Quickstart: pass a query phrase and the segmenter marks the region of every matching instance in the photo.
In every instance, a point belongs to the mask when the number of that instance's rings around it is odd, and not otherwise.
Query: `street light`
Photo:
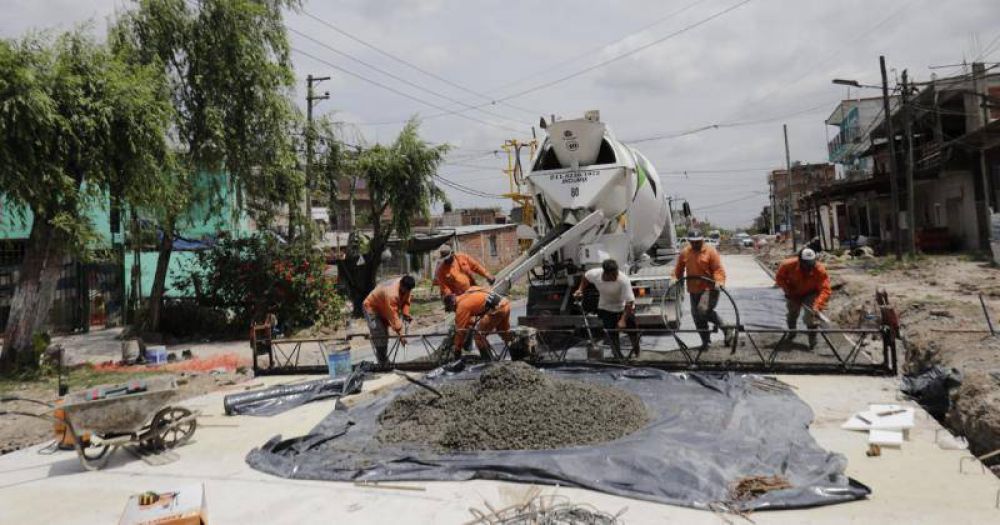
[[[839,79],[833,79],[832,82],[834,84],[860,88],[861,84],[855,80]]]
[[[850,87],[859,88],[882,89],[882,86],[862,84],[855,80],[845,79],[833,79],[831,83],[838,85],[842,85]]]

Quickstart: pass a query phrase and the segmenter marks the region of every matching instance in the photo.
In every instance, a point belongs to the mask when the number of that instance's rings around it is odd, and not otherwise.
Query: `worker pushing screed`
[[[490,333],[496,333],[508,344],[512,343],[513,337],[510,331],[510,317],[511,309],[509,300],[485,287],[472,286],[460,295],[448,294],[443,299],[446,311],[455,313],[455,334],[453,340],[454,357],[459,360],[470,332],[475,331],[474,339],[482,357],[487,360],[492,360],[489,344],[486,338]],[[521,358],[512,347],[511,352],[512,359]]]
[[[491,286],[494,282],[494,278],[480,262],[467,254],[454,252],[448,244],[443,244],[438,251],[441,258],[439,265],[436,270],[434,284],[439,285],[442,298],[450,294],[459,295],[464,294],[471,286],[476,286],[475,275],[483,277]]]
[[[411,292],[415,286],[415,279],[408,274],[403,277],[386,282],[376,287],[366,298],[364,302],[364,315],[368,326],[372,344],[375,350],[377,360],[380,367],[384,368],[388,366],[388,328],[394,330],[400,337],[400,343],[406,345],[406,340],[403,331],[403,320],[408,322],[412,319],[410,314]]]
[[[635,298],[630,279],[624,273],[620,272],[617,262],[612,259],[607,259],[602,262],[602,266],[585,272],[578,288],[574,293],[574,298],[581,299],[586,288],[591,285],[599,291],[599,297],[597,313],[601,321],[615,357],[619,359],[623,358],[620,347],[618,330],[625,329],[635,330],[637,326],[635,319]],[[633,331],[628,334],[633,347],[628,357],[640,357],[639,333]]]
[[[674,278],[679,280],[686,275],[692,315],[702,341],[701,349],[705,351],[710,345],[709,322],[723,329],[725,342],[727,346],[731,343],[732,329],[723,327],[723,323],[716,310],[720,295],[720,289],[724,287],[726,280],[726,275],[719,252],[705,243],[701,231],[693,230],[688,233],[689,244],[682,250],[677,259],[674,271]]]
[[[829,276],[823,264],[817,261],[817,254],[813,249],[805,248],[795,257],[787,259],[780,265],[775,277],[776,285],[782,289],[785,295],[787,312],[786,320],[789,331],[782,339],[782,343],[789,343],[797,336],[795,331],[800,314],[804,308],[803,320],[807,328],[814,330],[819,326],[820,314],[831,295],[831,288]],[[817,341],[817,333],[809,331],[808,340],[810,349],[815,348]]]

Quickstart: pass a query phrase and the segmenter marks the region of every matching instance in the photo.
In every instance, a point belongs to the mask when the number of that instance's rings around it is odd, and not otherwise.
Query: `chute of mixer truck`
[[[533,159],[524,183],[533,197],[537,216],[535,227],[538,238],[527,252],[498,274],[497,287],[503,294],[516,279],[526,276],[529,284],[526,316],[519,319],[519,324],[539,328],[578,328],[583,324],[578,305],[574,304],[572,294],[585,270],[599,266],[604,259],[612,258],[630,276],[636,293],[637,321],[641,327],[660,327],[677,320],[671,312],[664,315],[662,298],[670,286],[674,237],[673,224],[664,189],[652,164],[637,150],[617,140],[595,111],[589,111],[583,119],[541,121],[547,136]],[[583,308],[589,311],[597,304],[596,291],[590,288],[591,294],[584,297]]]

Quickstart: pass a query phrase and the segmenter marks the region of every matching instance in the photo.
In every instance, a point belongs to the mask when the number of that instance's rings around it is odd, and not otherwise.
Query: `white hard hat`
[[[811,262],[816,260],[817,255],[815,251],[809,248],[806,248],[801,251],[800,256],[800,260],[804,261]]]

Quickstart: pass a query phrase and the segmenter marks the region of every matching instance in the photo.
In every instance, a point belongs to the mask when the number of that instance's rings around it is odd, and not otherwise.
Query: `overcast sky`
[[[933,71],[928,66],[960,63],[987,51],[985,61],[1000,61],[1000,5],[997,0],[607,0],[530,2],[518,0],[315,0],[305,2],[304,12],[288,14],[301,100],[306,74],[334,77],[321,86],[332,94],[318,109],[350,124],[347,140],[390,141],[409,115],[424,116],[422,131],[429,141],[451,143],[455,148],[441,175],[489,195],[505,192],[508,184],[498,170],[506,165],[506,157],[490,154],[507,138],[527,138],[543,113],[572,118],[594,108],[622,140],[667,136],[636,145],[653,161],[671,195],[688,198],[697,215],[731,228],[749,223],[767,201],[766,170],[785,165],[781,123],[788,123],[792,161],[825,162],[828,131],[823,123],[847,89],[829,84],[831,78],[852,78],[871,85],[879,82],[878,55],[885,54],[891,68],[925,81]],[[109,16],[130,3],[124,0],[0,0],[0,37],[14,38],[33,28],[65,28],[89,20],[102,35]],[[456,206],[498,205],[509,209],[509,201],[448,191]],[[384,51],[433,75],[420,72],[373,49]],[[681,133],[717,124],[721,127],[677,137]],[[936,70],[939,76],[962,72],[957,68]],[[348,55],[378,68],[382,73],[351,59]],[[368,42],[368,47],[343,33]]]

